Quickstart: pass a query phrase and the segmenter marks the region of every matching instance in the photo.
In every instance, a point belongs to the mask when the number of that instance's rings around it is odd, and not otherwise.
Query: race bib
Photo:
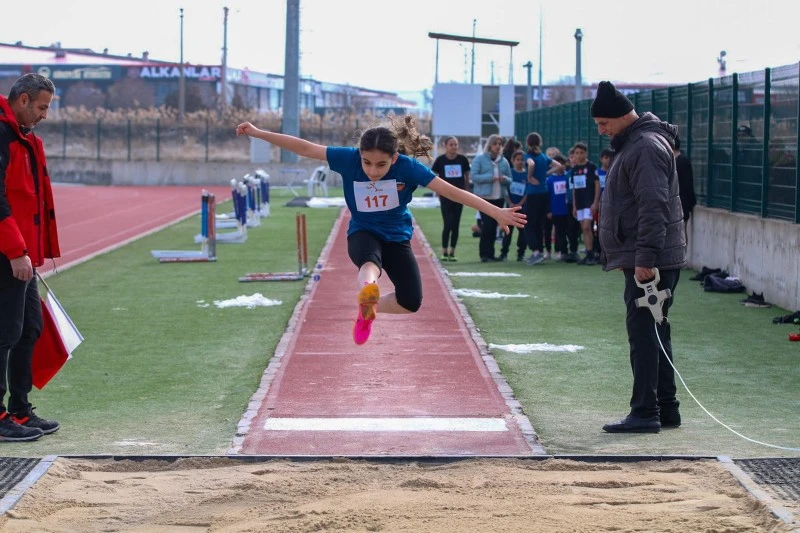
[[[567,190],[567,185],[566,181],[557,181],[559,182],[554,182],[554,194],[559,195],[565,195]]]
[[[516,196],[521,196],[525,194],[526,187],[525,183],[517,182],[512,182],[510,185],[510,193]]]
[[[445,178],[459,178],[463,177],[462,167],[459,163],[454,165],[445,165],[444,168]]]
[[[577,175],[573,176],[573,184],[575,189],[579,189],[586,188],[586,176],[584,175]]]
[[[398,185],[396,179],[374,182],[355,182],[353,183],[356,206],[358,211],[363,212],[372,212],[387,211],[400,206],[397,191]]]

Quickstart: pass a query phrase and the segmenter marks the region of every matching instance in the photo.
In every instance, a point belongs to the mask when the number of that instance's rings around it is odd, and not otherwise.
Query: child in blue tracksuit
[[[568,253],[566,236],[568,220],[567,196],[568,188],[568,179],[562,168],[558,173],[549,176],[546,181],[550,202],[547,218],[552,221],[555,231],[555,245],[554,250],[558,254],[557,259],[562,261],[566,259]],[[553,159],[561,164],[562,166],[566,164],[566,159],[562,155],[557,155]]]
[[[507,189],[506,202],[506,207],[512,207],[519,206],[523,211],[526,200],[527,170],[525,166],[525,153],[521,150],[517,150],[512,154],[511,159],[512,163],[511,176],[512,180]],[[517,261],[523,261],[526,247],[525,235],[523,230],[517,230]],[[513,228],[509,228],[509,233],[505,234],[503,238],[500,257],[501,260],[506,260],[512,239]]]

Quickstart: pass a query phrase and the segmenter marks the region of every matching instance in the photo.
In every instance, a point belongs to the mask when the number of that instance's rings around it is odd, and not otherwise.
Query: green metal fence
[[[697,199],[702,205],[800,223],[800,143],[800,64],[794,64],[760,71],[733,75],[702,82],[635,93],[630,97],[638,113],[649,111],[678,127],[681,138],[681,149],[692,162]],[[608,138],[599,136],[590,114],[591,99],[515,114],[515,135],[523,141],[528,133],[535,131],[542,135],[545,145],[558,147],[564,154],[575,142],[582,141],[588,144],[591,157],[596,159],[600,151],[608,145]]]

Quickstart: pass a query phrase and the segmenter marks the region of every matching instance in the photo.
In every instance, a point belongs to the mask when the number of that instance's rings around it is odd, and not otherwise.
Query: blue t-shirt
[[[541,152],[535,155],[531,154],[530,152],[526,152],[525,156],[526,164],[526,172],[527,170],[527,160],[532,158],[535,164],[533,173],[533,177],[539,181],[540,185],[527,184],[526,194],[548,194],[546,183],[547,173],[550,167],[552,160],[545,153]]]
[[[607,171],[601,168],[597,168],[596,171],[596,175],[598,176],[602,193],[605,187],[607,172]]]
[[[527,177],[527,170],[521,171],[517,171],[512,168],[511,173],[512,182],[509,186],[509,199],[515,204],[519,204],[526,193],[528,184]]]
[[[567,176],[563,174],[561,175],[552,175],[547,177],[546,184],[550,197],[550,208],[552,214],[556,216],[565,216],[568,214],[567,209],[567,199],[568,183]]]
[[[401,154],[386,175],[376,182],[371,182],[363,170],[359,149],[349,147],[328,147],[326,155],[330,168],[342,175],[345,200],[351,214],[348,235],[361,230],[368,231],[386,241],[401,242],[410,240],[413,232],[412,218],[407,206],[418,186],[427,186],[436,176],[429,168],[415,160]]]

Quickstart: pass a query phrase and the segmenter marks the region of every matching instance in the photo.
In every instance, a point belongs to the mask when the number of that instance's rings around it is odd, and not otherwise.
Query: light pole
[[[582,100],[582,90],[581,67],[581,44],[583,35],[581,29],[577,28],[574,35],[576,42],[576,64],[575,87],[575,102]]]
[[[224,14],[223,29],[223,43],[222,54],[221,77],[221,104],[220,111],[224,113],[227,106],[227,30],[228,16],[229,8],[224,6],[223,10]]]
[[[471,71],[470,84],[474,84],[474,79],[475,57],[475,44],[474,39],[472,43],[471,60]],[[475,38],[476,20],[477,19],[473,19],[473,30],[472,35],[473,39]]]
[[[526,104],[525,108],[527,112],[532,110],[532,69],[533,65],[530,60],[522,66],[527,69],[527,76],[526,99]]]
[[[179,123],[183,125],[185,110],[185,89],[184,54],[183,50],[184,46],[184,9],[180,7],[180,55],[179,78],[178,99]]]

